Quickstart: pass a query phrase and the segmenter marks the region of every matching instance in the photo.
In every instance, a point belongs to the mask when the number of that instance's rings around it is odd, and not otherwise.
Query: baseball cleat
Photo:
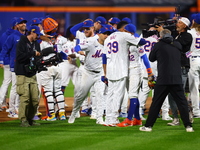
[[[116,125],[118,127],[125,127],[132,126],[132,120],[129,120],[127,117],[124,121]]]
[[[49,115],[48,118],[45,120],[50,121],[56,121],[57,119],[55,115],[55,113],[51,113],[50,116],[51,114],[51,118]]]
[[[68,120],[68,123],[74,123],[75,119],[75,118],[72,114]]]
[[[59,116],[60,120],[66,120],[65,113],[66,112],[59,112]]]
[[[142,120],[141,119],[139,120],[135,118],[134,119],[132,122],[132,126],[141,125],[142,125]]]

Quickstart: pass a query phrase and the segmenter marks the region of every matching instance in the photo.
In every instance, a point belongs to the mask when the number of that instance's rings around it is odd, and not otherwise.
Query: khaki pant
[[[39,94],[37,83],[36,76],[28,77],[21,75],[17,75],[17,90],[16,88],[18,95],[19,93],[20,98],[19,111],[19,119],[22,121],[31,121],[35,115],[37,111],[37,108],[39,104],[38,96]]]

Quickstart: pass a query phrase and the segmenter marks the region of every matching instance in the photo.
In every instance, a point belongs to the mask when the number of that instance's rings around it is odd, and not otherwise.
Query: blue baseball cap
[[[30,25],[32,26],[33,25],[41,24],[42,22],[43,21],[39,18],[33,18],[31,21]]]
[[[122,19],[122,21],[126,21],[128,24],[131,23],[131,19],[127,17],[126,17]]]
[[[83,27],[90,27],[94,26],[94,25],[93,21],[89,20],[87,20],[83,22]]]
[[[15,17],[13,19],[12,17],[11,23],[11,27],[13,27],[17,25],[17,19],[19,18]]]
[[[118,24],[120,21],[121,20],[116,17],[111,17],[113,18],[110,18],[108,22],[112,24]]]
[[[95,22],[98,22],[102,25],[106,25],[107,22],[105,18],[101,16],[97,17],[95,20]]]
[[[17,19],[16,24],[19,24],[23,22],[23,23],[27,23],[27,20],[23,19],[25,18],[20,17],[18,18]]]
[[[108,28],[111,32],[111,33],[115,31],[113,27],[113,26],[106,24],[104,27]]]
[[[101,34],[102,32],[102,34],[106,32],[111,32],[109,33],[113,32],[108,28],[105,26],[104,26],[99,30],[99,34]]]
[[[136,32],[136,28],[135,25],[131,24],[129,24],[125,26],[124,29],[132,33],[135,33]]]
[[[44,35],[40,32],[40,28],[38,26],[34,25],[32,27],[31,25],[28,29],[29,32],[33,32],[37,34],[38,35]]]
[[[196,14],[194,17],[194,21],[198,24],[200,24],[200,13]]]

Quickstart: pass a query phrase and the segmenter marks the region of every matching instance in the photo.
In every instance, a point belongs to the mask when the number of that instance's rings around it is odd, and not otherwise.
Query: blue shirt
[[[15,31],[9,36],[8,37],[2,48],[2,50],[0,56],[0,64],[1,64],[5,63],[3,62],[5,57],[7,56],[5,55],[9,55],[10,60],[9,63],[11,71],[14,72],[14,68],[16,56],[16,48],[17,44],[20,39],[21,35],[24,35],[17,30],[13,30]]]
[[[0,40],[0,53],[2,50],[2,48],[8,37],[10,35],[16,30],[9,28],[1,35]],[[6,54],[5,58],[3,60],[4,65],[9,65],[10,59],[8,54]],[[1,52],[0,54],[1,56]]]

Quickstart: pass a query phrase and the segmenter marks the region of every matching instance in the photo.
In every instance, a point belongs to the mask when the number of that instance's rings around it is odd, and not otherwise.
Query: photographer
[[[21,126],[23,127],[27,127],[37,125],[41,125],[32,120],[34,116],[37,111],[38,104],[38,93],[39,95],[36,77],[36,66],[34,66],[33,58],[34,59],[36,59],[38,55],[39,57],[40,55],[40,46],[38,42],[36,41],[40,35],[40,31],[39,27],[35,26],[31,26],[28,31],[28,32],[27,36],[21,36],[21,37],[17,45],[16,56],[15,68],[15,72],[17,77],[17,93],[18,93],[20,97],[19,114],[19,118],[21,122]]]

